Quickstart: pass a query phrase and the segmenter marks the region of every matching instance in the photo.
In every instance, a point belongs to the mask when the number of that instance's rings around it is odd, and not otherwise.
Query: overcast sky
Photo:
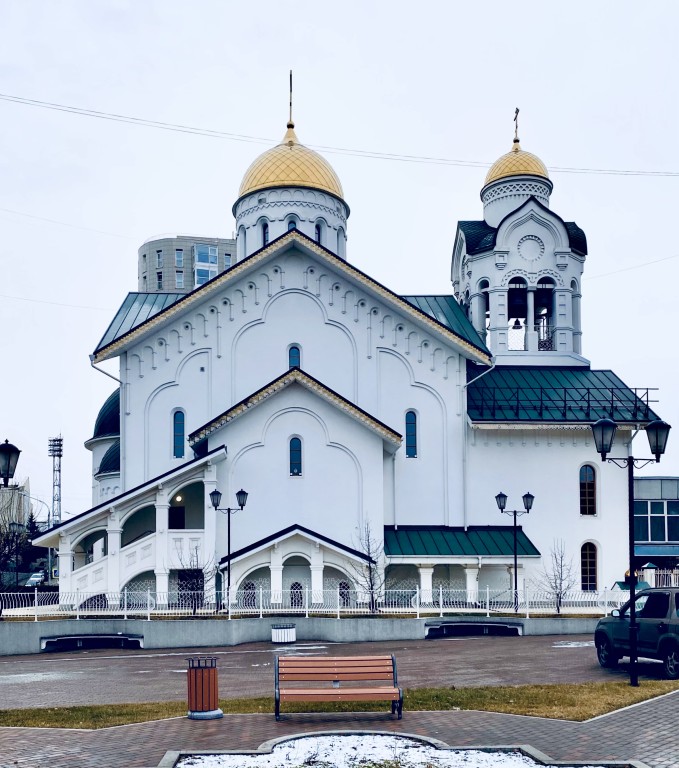
[[[90,368],[89,358],[127,292],[137,290],[137,248],[147,238],[166,231],[230,237],[234,227],[231,210],[244,171],[256,155],[282,138],[287,118],[288,70],[294,69],[294,116],[300,141],[311,146],[465,161],[472,165],[380,159],[322,149],[340,177],[350,209],[347,256],[352,263],[399,293],[450,293],[450,260],[457,219],[482,219],[479,193],[488,165],[511,148],[514,108],[519,105],[521,146],[544,160],[554,181],[551,208],[586,231],[589,248],[583,283],[583,351],[595,368],[612,368],[631,387],[657,387],[658,413],[675,427],[667,456],[653,473],[679,475],[679,412],[676,330],[679,251],[674,235],[679,185],[679,161],[676,30],[679,26],[679,5],[673,2],[419,2],[240,2],[147,0],[0,0],[0,91],[2,95],[264,139],[237,140],[159,129],[0,100],[0,436],[22,449],[17,478],[29,477],[33,495],[51,502],[51,461],[46,454],[48,437],[64,435],[63,510],[74,515],[91,506],[91,454],[84,447],[100,407],[116,383]],[[643,435],[634,450],[644,456],[649,450]],[[598,171],[647,172],[628,175]]]

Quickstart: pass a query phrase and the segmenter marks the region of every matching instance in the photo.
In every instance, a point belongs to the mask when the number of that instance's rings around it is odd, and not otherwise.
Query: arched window
[[[290,589],[290,602],[291,608],[302,608],[304,604],[303,597],[303,588],[301,583],[297,582],[292,582]]]
[[[181,411],[176,411],[173,415],[173,456],[176,458],[184,458],[185,430],[185,414]]]
[[[346,240],[344,230],[340,227],[337,231],[337,255],[341,258],[345,258],[345,242]]]
[[[322,227],[321,225],[318,221],[315,226],[315,241],[319,244],[321,244],[322,238]]]
[[[262,246],[266,246],[269,242],[269,227],[267,222],[263,222],[261,225],[262,237]]]
[[[289,231],[294,230],[297,228],[297,224],[296,219],[292,218],[288,220],[287,225],[287,230]]]
[[[301,440],[296,437],[290,439],[289,448],[290,470],[290,476],[302,476],[302,449]]]
[[[583,591],[597,591],[597,548],[592,542],[586,542],[581,548],[581,587]]]
[[[595,471],[593,466],[586,464],[581,467],[579,477],[580,501],[580,515],[597,515],[596,504],[596,492]]]
[[[417,414],[413,411],[407,411],[405,419],[406,454],[407,458],[417,457]]]
[[[289,368],[299,368],[301,365],[301,354],[299,346],[294,345],[289,348]]]

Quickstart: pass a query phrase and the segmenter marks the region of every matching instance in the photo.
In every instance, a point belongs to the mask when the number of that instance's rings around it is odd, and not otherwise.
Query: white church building
[[[347,241],[349,210],[338,176],[323,157],[300,143],[291,121],[281,143],[260,155],[246,171],[234,207],[236,242],[231,264],[189,292],[141,291],[128,294],[93,353],[94,364],[117,358],[120,384],[100,410],[91,439],[93,507],[45,532],[36,543],[58,549],[61,593],[105,594],[151,589],[160,603],[183,591],[224,592],[228,570],[234,602],[265,592],[273,604],[298,605],[303,589],[319,604],[335,591],[343,600],[365,587],[364,575],[374,567],[379,589],[418,588],[423,596],[445,590],[512,590],[514,553],[512,519],[499,513],[494,496],[502,490],[509,496],[508,508],[522,510],[522,493],[536,496],[531,513],[520,518],[517,543],[519,589],[535,584],[559,547],[573,566],[577,590],[600,591],[623,579],[627,566],[627,474],[599,460],[589,425],[603,416],[617,421],[616,455],[626,455],[633,434],[658,416],[649,407],[647,390],[632,390],[611,371],[593,369],[583,353],[580,301],[587,246],[584,230],[550,210],[551,181],[543,161],[520,148],[519,141],[490,168],[481,191],[482,219],[459,222],[452,248],[451,287],[441,274],[441,295],[398,295],[352,264]],[[249,494],[242,510],[235,496],[242,488]],[[223,495],[217,511],[209,495],[217,489]]]

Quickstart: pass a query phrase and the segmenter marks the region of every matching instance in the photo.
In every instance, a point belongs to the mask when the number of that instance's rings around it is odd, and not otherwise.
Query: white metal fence
[[[318,591],[306,588],[275,592],[260,588],[253,590],[232,590],[230,605],[225,592],[193,592],[179,591],[160,593],[149,590],[100,593],[63,593],[38,591],[17,593],[0,593],[0,605],[3,617],[37,621],[50,618],[75,618],[108,617],[157,619],[174,616],[217,616],[231,618],[247,618],[277,615],[320,616],[339,618],[355,615],[376,615],[407,617],[441,616],[456,614],[474,614],[488,617],[501,614],[517,614],[525,617],[556,614],[597,616],[604,615],[627,600],[629,592],[615,590],[593,591],[572,591],[560,597],[546,591],[526,590],[514,595],[513,591],[484,589],[473,591],[446,589],[442,587],[429,591],[411,589],[389,590],[377,594],[340,588]]]

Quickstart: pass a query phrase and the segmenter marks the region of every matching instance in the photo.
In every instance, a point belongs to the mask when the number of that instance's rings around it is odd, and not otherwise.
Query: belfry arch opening
[[[555,318],[554,301],[556,285],[553,279],[548,277],[540,278],[535,286],[529,286],[524,278],[516,277],[509,280],[507,301],[508,313],[508,349],[514,351],[551,351],[555,349],[554,342]]]

